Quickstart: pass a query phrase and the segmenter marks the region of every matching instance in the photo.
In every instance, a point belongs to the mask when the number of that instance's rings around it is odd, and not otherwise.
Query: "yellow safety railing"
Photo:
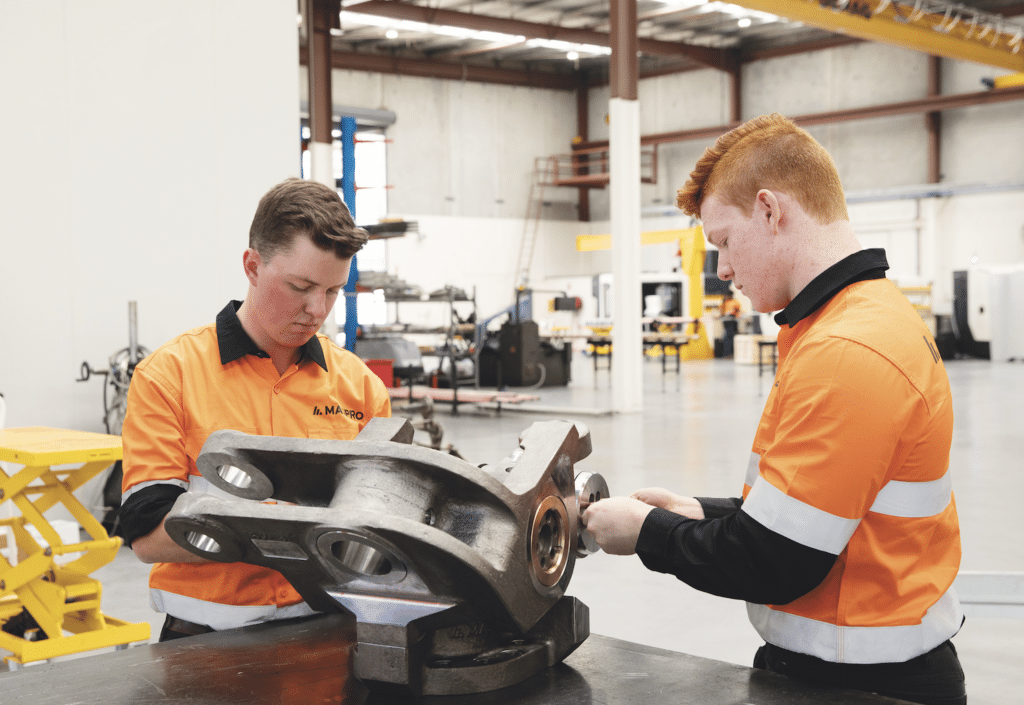
[[[0,430],[0,460],[24,466],[12,474],[0,471],[0,505],[11,501],[21,515],[0,520],[0,526],[11,527],[20,559],[9,560],[0,553],[0,627],[0,647],[13,655],[4,657],[9,663],[22,664],[109,646],[121,647],[135,641],[149,640],[150,624],[125,622],[102,614],[100,608],[102,588],[100,582],[88,575],[113,560],[122,544],[121,538],[109,537],[103,527],[72,493],[122,456],[121,439],[117,436],[39,427]],[[66,544],[43,514],[58,504],[63,505],[91,539]],[[79,552],[79,558],[60,565],[56,557]],[[47,545],[41,545],[27,528],[31,525]],[[22,634],[20,625],[30,623],[26,615],[35,623]]]

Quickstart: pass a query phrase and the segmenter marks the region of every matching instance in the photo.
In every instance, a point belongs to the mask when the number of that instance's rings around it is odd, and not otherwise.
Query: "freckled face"
[[[767,313],[783,309],[789,302],[783,274],[777,254],[776,241],[777,235],[773,236],[771,225],[760,208],[755,208],[753,215],[748,215],[734,206],[723,203],[716,195],[712,194],[701,203],[701,213],[704,232],[709,242],[718,248],[719,254],[717,275],[720,279],[733,282],[734,286],[750,299],[754,310]]]
[[[286,348],[299,348],[315,335],[332,309],[338,295],[348,278],[351,259],[340,259],[331,252],[318,249],[309,238],[300,235],[296,237],[290,249],[275,255],[265,262],[255,250],[247,250],[245,257],[246,271],[252,286],[251,299],[253,319],[258,329],[256,342],[266,349],[271,345]]]

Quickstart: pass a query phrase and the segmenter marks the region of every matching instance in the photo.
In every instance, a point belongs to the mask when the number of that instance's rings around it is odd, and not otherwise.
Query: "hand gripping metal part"
[[[608,494],[602,477],[588,472],[573,478],[574,465],[592,452],[589,431],[581,424],[565,421],[537,422],[523,433],[516,451],[498,464],[477,466],[443,452],[411,444],[413,430],[406,419],[372,419],[354,441],[251,436],[231,430],[211,433],[196,462],[209,483],[233,498],[186,492],[178,498],[164,525],[174,541],[206,559],[225,562],[240,561],[279,570],[316,611],[352,613],[358,622],[352,672],[371,689],[410,695],[465,694],[510,686],[565,658],[589,636],[589,610],[582,602],[564,595],[577,559],[597,549],[579,520],[587,503]]]

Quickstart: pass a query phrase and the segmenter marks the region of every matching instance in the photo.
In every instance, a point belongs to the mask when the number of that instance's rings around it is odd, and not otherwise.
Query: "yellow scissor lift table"
[[[13,563],[0,554],[0,627],[27,611],[38,627],[31,640],[0,630],[0,648],[12,653],[4,658],[12,668],[31,662],[111,646],[123,648],[132,642],[150,639],[150,624],[125,622],[100,613],[101,584],[88,575],[113,560],[122,544],[121,538],[111,537],[72,493],[122,456],[121,440],[118,436],[42,427],[0,429],[0,461],[24,466],[12,475],[0,471],[0,506],[10,500],[22,515],[0,520],[0,526],[10,527],[22,559]],[[92,539],[66,545],[43,514],[58,503],[63,505]],[[80,557],[61,566],[55,560],[59,555],[81,553]],[[27,529],[31,524],[48,545],[43,547]]]

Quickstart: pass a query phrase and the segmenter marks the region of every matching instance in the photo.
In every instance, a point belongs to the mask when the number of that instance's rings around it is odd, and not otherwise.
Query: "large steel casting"
[[[186,493],[179,497],[164,525],[174,540],[196,554],[214,561],[252,563],[280,571],[315,610],[352,613],[357,621],[357,643],[353,659],[354,674],[373,689],[416,695],[482,692],[512,685],[563,659],[589,636],[589,609],[565,593],[577,559],[597,549],[579,521],[586,504],[609,494],[603,477],[586,472],[574,477],[574,465],[591,453],[587,427],[567,421],[539,422],[523,432],[517,449],[503,461],[479,467],[441,451],[412,445],[413,429],[406,419],[372,419],[354,441],[252,436],[230,430],[211,433],[196,462],[201,473],[222,495]]]

